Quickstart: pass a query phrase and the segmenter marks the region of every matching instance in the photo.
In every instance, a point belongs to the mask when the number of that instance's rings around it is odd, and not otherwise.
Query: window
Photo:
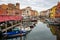
[[[14,14],[18,14],[20,13],[16,13]]]
[[[28,14],[28,11],[27,12]]]

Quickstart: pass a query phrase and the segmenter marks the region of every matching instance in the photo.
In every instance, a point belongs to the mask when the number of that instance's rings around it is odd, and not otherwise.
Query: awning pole
[[[5,28],[7,28],[7,21],[5,21],[6,25],[5,23]],[[6,32],[7,34],[7,29]]]

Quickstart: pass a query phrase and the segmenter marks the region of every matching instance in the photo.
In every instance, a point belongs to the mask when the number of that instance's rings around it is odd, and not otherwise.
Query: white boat
[[[25,29],[26,31],[30,31],[33,30],[29,27],[26,27]]]

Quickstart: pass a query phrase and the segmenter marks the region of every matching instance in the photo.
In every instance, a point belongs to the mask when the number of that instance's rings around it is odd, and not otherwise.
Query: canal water
[[[52,34],[53,33],[49,30],[51,29],[47,27],[47,24],[43,24],[45,23],[39,21],[39,23],[38,21],[36,25],[34,29],[33,27],[33,30],[22,39],[25,40],[56,40],[56,36]],[[17,38],[9,39],[6,40],[20,40],[20,37]]]

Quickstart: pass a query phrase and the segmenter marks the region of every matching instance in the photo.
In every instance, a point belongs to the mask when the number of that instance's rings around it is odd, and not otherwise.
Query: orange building
[[[38,12],[35,10],[31,10],[31,16],[38,16]]]
[[[15,15],[22,15],[22,10],[18,9],[15,10]]]
[[[55,19],[56,18],[60,18],[60,3],[59,1],[56,7]]]
[[[6,15],[7,14],[5,9],[0,9],[0,15]]]
[[[0,15],[3,15],[1,14],[6,15],[21,15],[22,12],[20,8],[20,4],[18,3],[15,4],[17,5],[10,3],[8,5],[4,4],[0,5]]]
[[[40,14],[40,16],[45,17],[46,17],[47,11],[41,11]]]
[[[33,10],[31,10],[31,16],[35,16],[35,11]]]

